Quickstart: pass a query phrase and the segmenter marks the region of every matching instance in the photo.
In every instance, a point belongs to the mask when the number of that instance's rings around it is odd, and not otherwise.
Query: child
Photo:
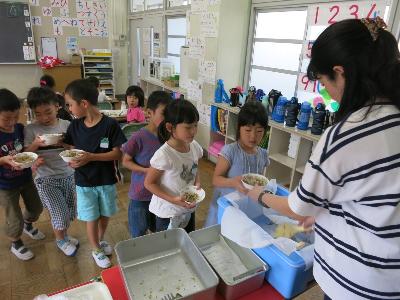
[[[92,256],[99,267],[104,268],[110,267],[111,263],[107,255],[112,255],[112,247],[103,239],[108,224],[109,218],[117,212],[117,194],[115,185],[118,181],[116,163],[121,157],[120,146],[127,141],[116,120],[101,114],[96,106],[98,97],[98,92],[94,85],[89,84],[87,80],[82,79],[71,82],[66,88],[65,95],[71,111],[78,119],[73,120],[68,128],[64,142],[86,152],[73,160],[70,165],[75,171],[75,180],[76,186],[78,219],[86,222],[88,238],[93,249]]]
[[[58,103],[58,107],[57,118],[69,121],[72,121],[72,116],[71,116],[66,108],[64,96],[60,93],[55,91],[55,81],[53,77],[49,75],[43,75],[40,79],[40,87],[44,88],[48,88],[56,92]]]
[[[100,89],[100,82],[98,78],[94,76],[90,76],[86,78],[86,79],[95,86],[98,91],[98,98],[97,102],[99,103],[107,101],[109,101],[109,97],[105,94],[105,92]]]
[[[164,120],[164,108],[173,100],[168,92],[160,91],[155,91],[149,97],[147,104],[147,109],[149,116],[149,121],[148,125],[133,134],[127,143],[125,143],[122,149],[124,153],[123,158],[123,166],[132,171],[131,182],[129,193],[130,202],[128,214],[129,228],[132,237],[136,237],[145,235],[147,230],[155,231],[155,216],[149,212],[149,206],[152,195],[144,186],[144,178],[150,167],[150,160],[156,151],[160,148],[161,144],[157,136],[158,125]]]
[[[127,121],[128,123],[133,122],[141,123],[145,121],[145,116],[143,111],[142,108],[144,105],[144,94],[142,89],[138,86],[130,86],[126,91],[125,98],[128,106],[127,117]]]
[[[79,244],[78,240],[67,235],[67,230],[71,221],[75,219],[76,212],[75,203],[75,189],[73,177],[73,170],[62,159],[59,155],[63,148],[60,142],[54,145],[45,145],[44,141],[40,139],[39,135],[46,134],[65,133],[70,123],[71,122],[57,118],[58,102],[56,94],[48,88],[36,87],[30,90],[27,97],[28,104],[30,108],[34,113],[36,122],[28,125],[25,129],[25,150],[31,152],[35,152],[40,155],[42,164],[37,164],[38,169],[36,173],[35,182],[41,200],[44,207],[48,209],[50,215],[57,246],[66,256],[75,256]]]
[[[198,171],[198,160],[203,156],[203,151],[201,147],[194,139],[197,129],[197,125],[199,118],[198,111],[192,103],[186,100],[175,100],[166,107],[164,114],[164,120],[159,127],[159,136],[161,141],[165,142],[156,152],[150,162],[151,166],[147,173],[145,180],[145,187],[153,194],[149,208],[149,211],[156,215],[156,231],[166,230],[169,226],[174,227],[177,219],[183,221],[178,227],[183,227],[189,232],[194,230],[195,226],[195,211],[196,204],[188,204],[183,197],[180,196],[180,191],[188,185],[193,185],[200,186]]]
[[[225,145],[220,152],[213,176],[213,183],[216,188],[214,192],[213,202],[211,202],[207,218],[204,227],[212,226],[217,223],[217,217],[218,209],[216,200],[226,194],[236,190],[244,194],[248,193],[242,183],[242,175],[249,173],[253,173],[262,174],[269,163],[267,150],[258,146],[264,136],[268,123],[267,111],[261,103],[257,101],[249,101],[241,109],[238,115],[237,134],[237,142]]]
[[[33,239],[37,240],[45,238],[44,234],[32,226],[32,222],[37,221],[43,209],[41,202],[32,178],[32,173],[30,168],[24,169],[20,169],[17,164],[13,161],[13,156],[23,150],[24,139],[23,130],[23,125],[18,122],[20,106],[20,102],[16,95],[6,89],[0,89],[0,205],[4,208],[6,221],[5,226],[6,235],[11,241],[11,252],[18,258],[22,260],[29,260],[35,256],[23,243],[21,239],[22,231]],[[25,205],[25,211],[22,213],[19,203],[20,195]]]

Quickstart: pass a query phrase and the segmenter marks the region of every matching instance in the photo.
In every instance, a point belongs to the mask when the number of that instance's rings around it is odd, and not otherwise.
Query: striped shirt
[[[289,195],[289,207],[300,216],[312,215],[316,217],[315,230],[316,234],[314,262],[314,277],[324,292],[334,300],[373,299],[400,299],[400,110],[389,104],[374,105],[365,119],[366,108],[360,109],[345,120],[326,130],[316,147],[308,162],[302,179],[296,190]]]

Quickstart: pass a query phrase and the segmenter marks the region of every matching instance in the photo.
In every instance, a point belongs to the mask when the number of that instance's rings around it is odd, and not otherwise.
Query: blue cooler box
[[[297,295],[305,290],[309,282],[313,280],[312,265],[310,268],[310,262],[306,263],[305,261],[298,253],[294,252],[289,256],[286,255],[275,246],[271,245],[263,248],[252,249],[261,259],[269,265],[269,272],[266,273],[265,278],[279,293],[287,299],[289,299]],[[218,206],[218,222],[220,225],[225,208],[232,205],[226,198],[222,197],[217,200]],[[286,196],[290,193],[288,190],[278,185],[277,195]]]

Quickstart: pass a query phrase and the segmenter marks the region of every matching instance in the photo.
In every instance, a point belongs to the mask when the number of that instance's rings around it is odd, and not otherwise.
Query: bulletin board
[[[109,48],[109,41],[108,37],[109,31],[109,24],[107,0],[29,0],[31,15],[31,21],[34,33],[34,38],[36,46],[36,51],[40,59],[42,47],[41,43],[42,37],[56,37],[58,58],[68,63],[70,62],[71,54],[81,48],[90,49],[102,49]]]
[[[28,63],[34,63],[36,62],[34,41],[30,19],[29,7],[27,3],[9,2],[0,2],[0,63],[5,64],[15,63],[19,64]]]

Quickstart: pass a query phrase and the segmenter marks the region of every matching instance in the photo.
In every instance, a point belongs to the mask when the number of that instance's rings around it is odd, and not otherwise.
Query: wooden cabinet
[[[48,69],[43,69],[43,74],[46,74],[52,76],[56,82],[55,91],[60,92],[64,92],[66,87],[71,81],[82,78],[81,73],[81,65],[76,65],[69,64],[65,65],[62,65],[58,66]]]

